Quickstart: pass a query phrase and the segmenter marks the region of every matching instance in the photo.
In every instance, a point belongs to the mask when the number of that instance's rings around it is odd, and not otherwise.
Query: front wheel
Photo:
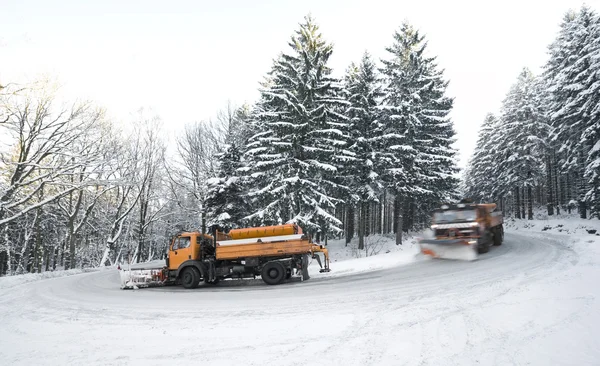
[[[200,274],[198,270],[194,267],[188,267],[183,270],[183,272],[181,275],[181,281],[184,288],[189,289],[193,289],[197,287],[199,283],[200,279]]]
[[[486,232],[483,236],[479,238],[478,243],[477,249],[479,254],[483,254],[488,252],[490,247],[490,237],[489,232]]]

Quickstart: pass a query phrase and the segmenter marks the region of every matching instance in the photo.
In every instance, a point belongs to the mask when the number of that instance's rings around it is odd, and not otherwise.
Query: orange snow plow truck
[[[212,229],[212,235],[203,234],[198,232],[188,232],[177,235],[170,243],[165,267],[159,268],[120,269],[122,289],[168,285],[180,285],[188,289],[196,288],[201,281],[208,284],[215,284],[224,279],[233,278],[237,279],[261,277],[264,282],[270,285],[279,284],[296,274],[300,274],[301,280],[309,279],[308,271],[309,257],[315,258],[321,267],[321,272],[330,272],[328,251],[324,246],[312,243],[300,227],[294,224],[236,229],[226,233],[219,231],[216,227]],[[320,258],[316,253],[322,253],[324,257],[324,268]]]
[[[420,250],[422,254],[436,258],[467,260],[477,260],[478,254],[487,253],[492,245],[498,246],[502,244],[504,235],[502,213],[495,211],[497,205],[493,203],[476,204],[463,202],[457,204],[443,205],[433,213],[431,228],[433,237],[419,239]]]

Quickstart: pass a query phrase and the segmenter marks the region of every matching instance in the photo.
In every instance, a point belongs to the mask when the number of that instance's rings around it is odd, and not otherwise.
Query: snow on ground
[[[600,238],[586,230],[600,229],[599,220],[563,219],[507,222],[505,242],[473,262],[435,260],[412,256],[410,239],[401,248],[389,243],[375,256],[352,260],[352,249],[333,241],[328,246],[332,254],[332,272],[324,275],[313,270],[309,281],[270,286],[252,280],[188,290],[177,287],[125,291],[120,290],[117,270],[106,270],[0,289],[0,360],[7,365],[158,365],[168,363],[226,365],[419,365],[597,365],[600,358]]]
[[[6,289],[22,285],[28,283],[47,279],[56,278],[75,275],[84,273],[93,272],[97,271],[99,269],[91,268],[85,269],[77,268],[76,269],[66,270],[47,271],[40,273],[31,273],[19,275],[9,276],[0,277],[0,289]]]
[[[320,277],[336,277],[384,269],[415,261],[419,252],[418,247],[416,244],[417,240],[414,235],[405,235],[403,238],[403,245],[395,245],[395,237],[392,233],[388,235],[374,235],[365,238],[365,249],[361,250],[358,249],[358,238],[354,238],[346,246],[345,239],[328,241],[327,246],[331,261],[330,266],[332,272],[320,274]],[[310,264],[309,271],[309,275],[319,274],[320,267],[316,260],[312,260]]]

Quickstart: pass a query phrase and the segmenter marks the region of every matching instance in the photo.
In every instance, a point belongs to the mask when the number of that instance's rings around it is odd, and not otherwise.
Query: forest
[[[533,219],[535,207],[543,206],[550,216],[568,212],[578,213],[581,218],[600,218],[600,17],[588,7],[584,6],[578,11],[569,11],[563,17],[557,37],[548,48],[548,58],[539,75],[534,75],[528,68],[524,68],[502,102],[502,108],[498,114],[491,113],[486,116],[479,131],[477,146],[464,173],[464,188],[466,195],[475,199],[498,202],[505,214],[520,219]]]
[[[366,50],[361,60],[350,60],[340,79],[327,64],[334,50],[312,17],[306,16],[281,52],[273,57],[272,65],[260,83],[260,97],[252,104],[226,107],[212,120],[188,123],[173,143],[164,139],[161,117],[140,110],[127,133],[92,101],[64,103],[51,83],[43,81],[25,85],[8,82],[0,85],[0,275],[110,265],[127,261],[138,262],[164,258],[171,237],[181,231],[206,231],[214,224],[226,229],[248,226],[296,223],[316,241],[325,244],[331,239],[357,239],[362,250],[367,236],[374,234],[396,235],[396,244],[402,244],[402,234],[427,227],[431,210],[443,203],[465,197],[498,203],[507,216],[532,219],[534,206],[546,205],[549,215],[576,208],[583,216],[600,216],[599,94],[600,32],[598,17],[588,7],[565,15],[555,42],[549,46],[549,59],[542,75],[535,76],[525,68],[503,102],[501,114],[488,114],[481,128],[476,149],[461,180],[451,114],[454,100],[447,95],[448,79],[427,48],[427,41],[420,31],[406,21],[391,35],[385,58],[376,61]]]

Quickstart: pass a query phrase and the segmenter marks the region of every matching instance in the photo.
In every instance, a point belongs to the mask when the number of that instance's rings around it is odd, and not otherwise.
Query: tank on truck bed
[[[182,285],[186,288],[195,288],[202,281],[208,284],[217,284],[221,279],[234,278],[239,279],[261,277],[265,283],[272,285],[281,283],[292,276],[295,272],[301,275],[302,280],[309,279],[308,270],[309,256],[315,257],[321,266],[321,272],[330,272],[328,250],[321,245],[312,243],[296,224],[237,229],[225,233],[213,227],[213,236],[194,232],[182,233],[175,237],[170,245],[166,265],[160,270],[145,269],[121,272],[122,288],[146,287],[164,285]],[[321,261],[317,253],[322,253],[324,257],[324,267]]]
[[[478,204],[461,202],[456,204],[443,205],[433,212],[431,228],[434,238],[420,239],[419,244],[422,254],[437,258],[472,260],[477,259],[478,254],[487,253],[491,245],[502,245],[504,233],[502,213],[495,211],[497,205],[493,203],[486,203]]]

